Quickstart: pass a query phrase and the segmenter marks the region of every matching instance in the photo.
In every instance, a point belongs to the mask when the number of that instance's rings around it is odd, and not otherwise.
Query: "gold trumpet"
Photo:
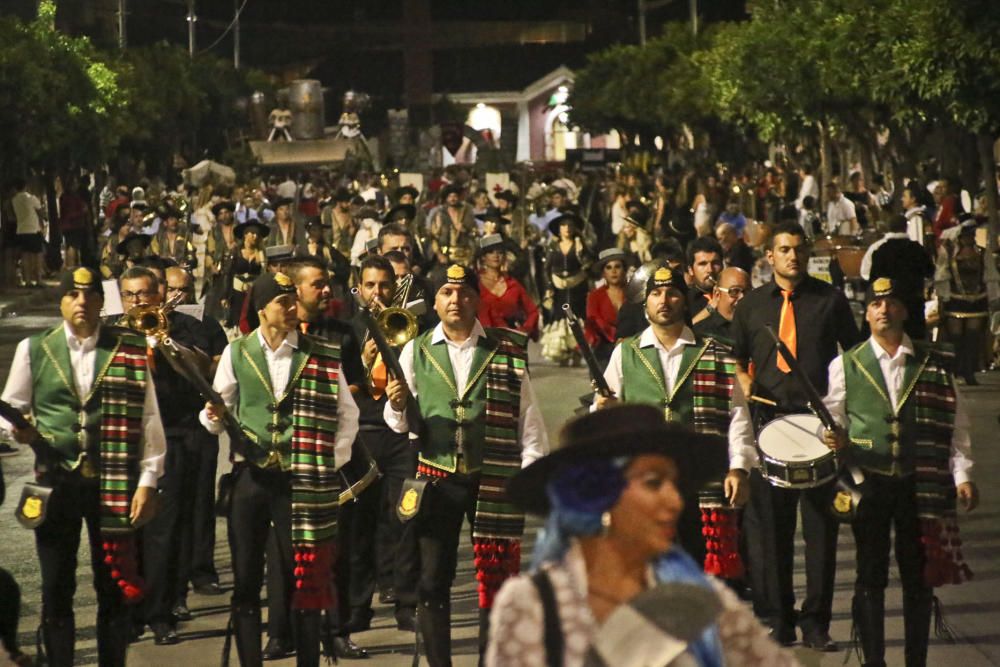
[[[369,303],[361,305],[368,309],[374,319],[376,325],[382,333],[391,347],[401,348],[418,334],[418,323],[415,315],[405,308],[394,305],[386,307],[381,305],[376,299],[372,299]],[[361,303],[360,293],[355,287],[352,291]],[[367,343],[369,335],[364,338]],[[393,303],[397,302],[394,297]]]

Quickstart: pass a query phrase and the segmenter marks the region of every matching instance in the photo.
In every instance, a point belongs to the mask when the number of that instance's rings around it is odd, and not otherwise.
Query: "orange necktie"
[[[780,313],[779,330],[779,338],[787,347],[790,352],[797,358],[797,338],[794,308],[791,299],[792,291],[782,290],[782,295],[784,299]],[[779,351],[777,361],[777,368],[785,373],[789,373],[791,369]]]
[[[372,397],[376,400],[380,399],[384,393],[387,386],[387,368],[382,359],[381,354],[377,354],[371,370]]]

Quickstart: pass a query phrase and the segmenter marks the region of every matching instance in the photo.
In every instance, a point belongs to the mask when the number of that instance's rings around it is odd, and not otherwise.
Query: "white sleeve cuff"
[[[158,477],[156,472],[152,471],[143,471],[140,475],[138,485],[140,487],[148,487],[156,490],[158,483]]]

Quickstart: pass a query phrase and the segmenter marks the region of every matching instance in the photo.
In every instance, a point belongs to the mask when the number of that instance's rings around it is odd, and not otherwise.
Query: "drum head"
[[[831,450],[822,441],[824,426],[819,418],[811,414],[794,414],[780,417],[769,422],[762,429],[758,437],[758,444],[763,453],[772,458],[791,464],[809,462],[831,454]]]

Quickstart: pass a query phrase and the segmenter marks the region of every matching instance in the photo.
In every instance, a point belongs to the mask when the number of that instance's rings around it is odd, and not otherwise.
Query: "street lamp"
[[[195,24],[197,20],[197,17],[195,13],[195,0],[188,0],[188,13],[186,19],[188,23],[189,51],[189,55],[193,58],[195,51]]]

